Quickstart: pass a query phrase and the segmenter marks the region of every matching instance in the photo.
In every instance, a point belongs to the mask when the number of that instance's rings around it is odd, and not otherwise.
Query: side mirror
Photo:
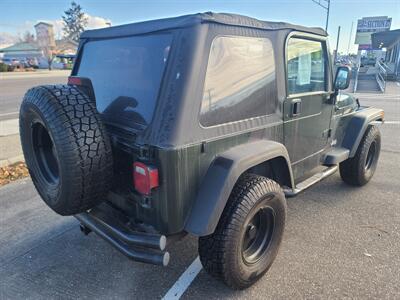
[[[335,91],[342,90],[348,88],[350,83],[351,75],[351,69],[347,66],[339,66],[336,71],[334,86]]]

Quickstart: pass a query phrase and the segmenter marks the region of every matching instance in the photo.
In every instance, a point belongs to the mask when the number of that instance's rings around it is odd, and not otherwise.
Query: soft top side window
[[[322,91],[326,91],[326,60],[323,43],[324,42],[300,38],[294,37],[289,39],[287,47],[287,75],[288,93],[289,95],[302,93]]]
[[[271,42],[268,38],[233,36],[218,36],[212,42],[206,74],[200,116],[200,124],[206,127],[221,124],[267,115],[275,112],[277,101],[275,79],[275,67],[273,46]]]

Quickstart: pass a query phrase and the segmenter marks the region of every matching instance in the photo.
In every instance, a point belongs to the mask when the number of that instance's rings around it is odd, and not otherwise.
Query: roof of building
[[[63,45],[77,47],[78,45],[78,43],[73,40],[69,38],[64,38],[62,39],[54,41],[56,42],[56,47],[63,46]]]
[[[4,53],[11,52],[25,52],[34,51],[38,51],[40,50],[37,45],[32,43],[20,42],[8,47],[1,49],[0,48],[0,52]]]
[[[82,33],[81,38],[106,38],[110,37],[132,35],[149,33],[164,30],[189,27],[204,23],[214,23],[233,26],[259,29],[266,30],[279,30],[286,29],[312,33],[324,36],[327,35],[326,31],[321,28],[313,28],[282,22],[273,22],[263,21],[249,17],[235,14],[221,13],[206,12],[204,13],[200,13],[170,18],[161,19],[116,26],[101,29],[89,30]]]
[[[373,48],[378,49],[382,48],[386,48],[392,45],[395,41],[400,39],[400,29],[396,29],[398,30],[385,31],[373,33],[371,36],[372,44]]]
[[[48,26],[53,27],[53,25],[49,23],[41,21],[42,22],[39,22],[33,26],[35,27],[39,26],[41,24],[47,25]]]

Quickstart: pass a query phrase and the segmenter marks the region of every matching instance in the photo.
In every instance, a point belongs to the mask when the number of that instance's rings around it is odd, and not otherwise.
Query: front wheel
[[[375,125],[369,125],[360,143],[356,152],[355,156],[346,160],[339,165],[340,173],[342,180],[348,184],[356,186],[362,186],[369,182],[373,175],[376,169],[379,157],[381,145],[381,138],[379,130]]]
[[[232,192],[214,234],[199,238],[199,251],[200,259],[205,270],[212,275],[220,279],[233,289],[244,289],[252,285],[265,274],[272,264],[277,254],[283,236],[286,214],[286,202],[285,197],[279,185],[274,181],[264,177],[251,174],[246,174],[240,178]]]

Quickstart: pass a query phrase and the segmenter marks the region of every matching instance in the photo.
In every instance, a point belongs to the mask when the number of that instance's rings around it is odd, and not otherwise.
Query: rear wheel
[[[20,108],[20,128],[21,142],[26,162],[33,182],[37,190],[48,206],[61,215],[72,215],[86,210],[103,201],[109,189],[113,172],[111,146],[105,130],[102,124],[94,103],[83,93],[73,86],[63,85],[55,86],[41,86],[30,89],[25,96]]]
[[[199,238],[199,253],[202,264],[207,272],[223,281],[229,286],[235,289],[243,289],[249,287],[265,274],[272,264],[277,254],[283,235],[286,213],[286,201],[280,186],[274,181],[261,176],[247,174],[240,178],[233,191],[214,233],[208,236]]]
[[[348,184],[356,186],[361,186],[366,184],[373,176],[376,169],[379,157],[381,145],[381,138],[379,130],[376,126],[370,125],[367,129],[362,139],[354,157],[350,158],[343,162],[339,164],[341,179]]]

